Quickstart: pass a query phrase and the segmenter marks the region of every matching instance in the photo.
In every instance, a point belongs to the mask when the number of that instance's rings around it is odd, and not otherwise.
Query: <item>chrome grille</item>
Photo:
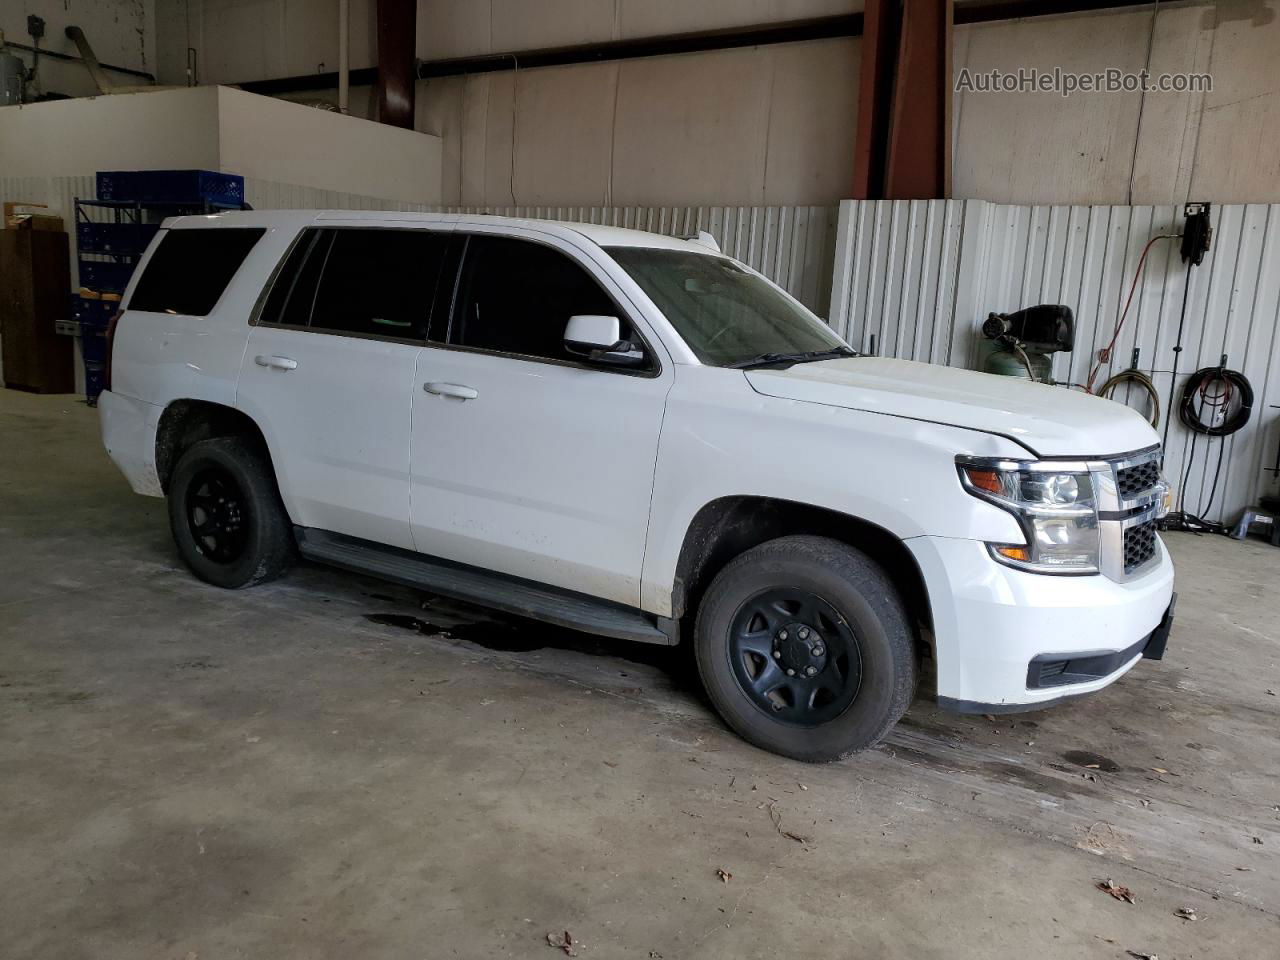
[[[1155,520],[1127,528],[1123,534],[1123,570],[1127,576],[1142,567],[1156,555],[1156,527]]]
[[[1152,489],[1159,480],[1161,463],[1159,457],[1136,465],[1122,468],[1117,471],[1117,490],[1121,500],[1132,500]]]
[[[1161,477],[1162,452],[1157,446],[1145,450],[1100,462],[1093,468],[1097,486],[1100,545],[1099,568],[1104,575],[1118,582],[1141,576],[1159,559],[1161,548],[1156,529],[1156,521],[1162,508],[1165,487]]]

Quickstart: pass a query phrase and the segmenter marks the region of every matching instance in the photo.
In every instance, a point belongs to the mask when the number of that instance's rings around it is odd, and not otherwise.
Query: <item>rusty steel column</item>
[[[409,129],[414,128],[416,69],[415,55],[416,37],[416,0],[377,0],[377,97],[380,122]]]
[[[855,199],[926,199],[947,197],[950,191],[952,62],[951,57],[953,0],[866,0],[864,23],[853,193]]]
[[[900,0],[865,0],[861,53],[859,100],[855,146],[853,199],[879,199],[884,197],[885,169],[900,26]]]

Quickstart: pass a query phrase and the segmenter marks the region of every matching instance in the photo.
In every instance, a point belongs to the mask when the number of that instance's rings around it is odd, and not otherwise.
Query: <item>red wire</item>
[[[1151,238],[1143,249],[1135,271],[1132,283],[1121,314],[1114,330],[1113,335],[1107,347],[1099,351],[1097,364],[1093,367],[1085,386],[1086,392],[1092,393],[1095,380],[1099,371],[1104,364],[1110,361],[1112,352],[1117,341],[1131,305],[1147,254],[1156,241],[1163,239],[1174,239],[1178,235],[1158,235]]]

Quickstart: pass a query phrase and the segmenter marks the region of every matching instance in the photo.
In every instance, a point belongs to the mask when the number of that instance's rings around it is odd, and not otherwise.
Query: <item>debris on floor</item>
[[[1113,825],[1105,821],[1095,821],[1085,832],[1084,836],[1076,843],[1076,847],[1098,855],[1115,854],[1126,860],[1134,860],[1133,856],[1125,842],[1129,838],[1117,831]]]
[[[1160,960],[1157,955],[1130,950],[1126,950],[1126,953],[1137,960]]]
[[[722,868],[717,868],[716,875],[721,879],[723,883],[727,884],[732,877],[731,873]]]
[[[561,950],[568,956],[572,957],[577,956],[576,948],[577,944],[569,930],[564,930],[563,933],[548,933],[546,937],[548,945]]]
[[[1181,907],[1175,910],[1175,916],[1181,919],[1192,922],[1199,920],[1194,907]]]
[[[807,836],[797,834],[782,827],[782,817],[780,812],[776,810],[776,803],[771,803],[767,806],[770,817],[774,824],[776,830],[779,835],[804,845],[808,845],[812,842],[812,838]]]
[[[1131,891],[1127,887],[1116,884],[1111,878],[1096,882],[1096,887],[1112,896],[1114,898],[1132,904],[1137,903]]]

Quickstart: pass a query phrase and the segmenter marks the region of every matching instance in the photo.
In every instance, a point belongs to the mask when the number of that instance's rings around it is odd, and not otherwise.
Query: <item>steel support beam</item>
[[[853,196],[858,199],[927,199],[948,197],[950,190],[951,99],[952,87],[951,63],[953,0],[867,0],[864,16],[857,138],[855,147]]]
[[[413,130],[415,118],[415,90],[416,0],[377,0],[377,64],[376,83],[379,118],[381,122]]]
[[[416,75],[421,79],[505,71],[519,65],[520,70],[548,66],[595,63],[812,40],[863,36],[863,14],[843,14],[763,26],[606,42],[559,48],[546,48],[419,62]],[[1173,0],[976,0],[957,7],[953,18],[956,25],[1087,11],[1148,6],[1153,2],[1168,3]],[[338,86],[338,73],[332,71],[305,75],[245,81],[236,85],[247,91],[272,96],[309,91],[330,90]],[[365,86],[377,83],[378,67],[367,67],[350,70],[351,86]],[[75,59],[42,50],[40,54]],[[12,43],[8,45],[28,51],[32,48]],[[130,73],[151,79],[151,75],[125,70]],[[103,64],[106,69],[122,69]]]

